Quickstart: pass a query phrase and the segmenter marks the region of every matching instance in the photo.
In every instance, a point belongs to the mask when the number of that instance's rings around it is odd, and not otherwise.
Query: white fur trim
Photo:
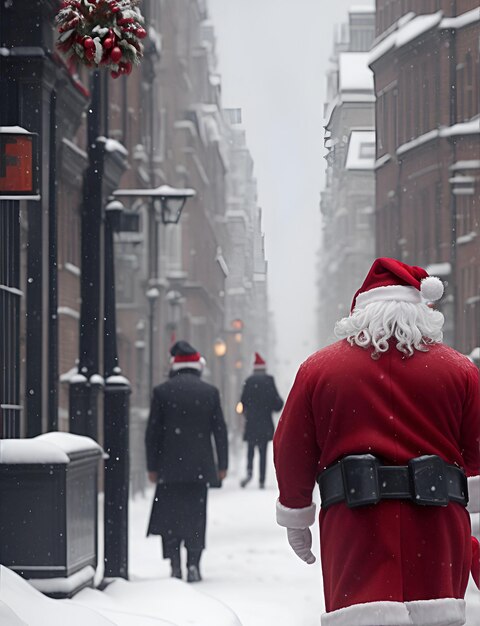
[[[401,602],[395,602],[385,601],[383,602],[374,602],[354,605],[323,614],[321,620],[321,626],[412,626],[413,623],[410,618],[408,610],[405,604]]]
[[[466,608],[465,601],[460,599],[450,598],[444,598],[435,600],[416,601],[406,602],[407,607],[413,624],[416,626],[464,626],[466,618],[465,612]]]
[[[480,476],[468,477],[469,502],[467,506],[467,509],[470,514],[480,513]]]
[[[407,302],[417,304],[422,302],[420,291],[413,286],[392,285],[374,288],[359,294],[356,299],[355,308],[363,308],[373,302],[392,300]]]
[[[399,602],[381,601],[354,605],[323,614],[321,621],[321,626],[454,626],[462,626],[465,622],[465,601],[453,598],[440,599],[423,601]]]
[[[444,291],[444,287],[442,281],[438,277],[430,276],[426,278],[421,280],[420,289],[422,297],[427,301],[431,302],[438,300],[442,297]]]
[[[196,360],[198,361],[193,361],[173,362],[171,365],[171,369],[175,371],[186,368],[199,370],[199,371],[203,370],[204,364],[200,361],[202,360]]]
[[[281,504],[279,500],[277,500],[276,507],[276,520],[279,525],[287,528],[298,529],[303,529],[315,524],[316,514],[315,516],[316,506],[314,502],[310,506],[302,508],[288,508]]]

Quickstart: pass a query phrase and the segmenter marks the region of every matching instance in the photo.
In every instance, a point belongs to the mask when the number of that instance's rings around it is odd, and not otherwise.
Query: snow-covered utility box
[[[90,438],[63,432],[51,432],[29,439],[9,439],[0,441],[0,563],[10,568],[31,582],[36,588],[52,597],[70,597],[82,588],[92,584],[97,562],[98,506],[98,491],[97,482],[99,461],[103,454],[102,448]]]

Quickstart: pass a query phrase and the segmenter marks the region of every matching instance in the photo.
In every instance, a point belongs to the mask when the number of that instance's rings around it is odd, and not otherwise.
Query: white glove
[[[312,541],[312,535],[309,528],[298,529],[296,528],[287,528],[287,537],[290,545],[299,558],[306,562],[308,564],[312,564],[317,560],[311,551]]]

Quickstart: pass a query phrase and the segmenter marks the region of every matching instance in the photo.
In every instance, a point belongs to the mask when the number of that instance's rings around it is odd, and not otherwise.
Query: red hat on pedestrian
[[[253,368],[254,366],[254,370],[261,370],[266,369],[266,363],[264,359],[262,358],[258,352],[255,352],[255,358]]]
[[[199,352],[187,342],[182,340],[177,342],[170,348],[171,360],[171,370],[178,370],[184,368],[190,368],[202,370],[205,364],[205,361]]]
[[[352,302],[351,311],[355,308],[364,308],[370,303],[390,300],[417,304],[423,302],[430,302],[438,300],[442,297],[444,289],[443,283],[439,278],[429,275],[427,271],[421,267],[408,265],[395,259],[382,257],[375,260],[361,287],[355,294]]]

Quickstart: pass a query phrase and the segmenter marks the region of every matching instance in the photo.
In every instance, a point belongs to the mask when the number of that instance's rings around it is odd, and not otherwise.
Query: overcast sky
[[[335,25],[347,20],[347,9],[352,4],[373,5],[373,0],[356,1],[338,0],[332,3],[322,0],[209,0],[209,11],[215,27],[224,106],[241,108],[248,146],[254,159],[258,188],[259,204],[262,208],[269,273],[270,308],[274,311],[277,341],[276,346],[277,363],[269,364],[284,394],[288,391],[299,364],[318,347],[316,343],[316,265],[320,239],[319,195],[324,181],[323,136],[323,106],[326,96],[325,74],[331,56]]]

